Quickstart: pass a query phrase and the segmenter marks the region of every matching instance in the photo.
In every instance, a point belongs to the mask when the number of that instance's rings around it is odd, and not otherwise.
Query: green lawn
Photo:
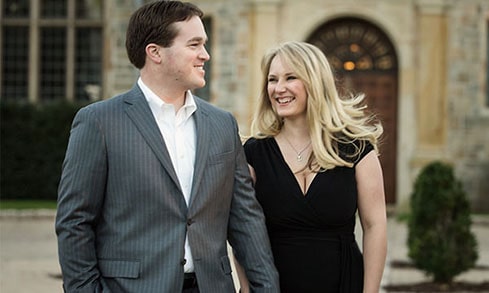
[[[0,200],[0,210],[3,209],[56,209],[56,201],[46,200]]]

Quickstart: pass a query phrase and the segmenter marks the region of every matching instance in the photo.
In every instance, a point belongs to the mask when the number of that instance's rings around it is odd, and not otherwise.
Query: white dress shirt
[[[143,83],[140,77],[138,83],[147,101],[163,137],[172,161],[173,166],[178,178],[186,202],[188,207],[191,191],[193,178],[196,148],[196,137],[195,122],[192,114],[196,111],[197,107],[190,91],[187,92],[184,104],[176,113],[174,106],[163,101]],[[194,267],[193,260],[187,237],[185,243],[185,259],[184,272],[194,272]]]

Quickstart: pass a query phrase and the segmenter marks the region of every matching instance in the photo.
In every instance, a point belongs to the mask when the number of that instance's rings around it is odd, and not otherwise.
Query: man
[[[92,104],[80,110],[74,119],[59,188],[56,228],[65,292],[234,292],[234,287],[226,240],[232,245],[237,259],[245,269],[253,292],[278,292],[278,275],[274,266],[261,208],[255,198],[235,119],[228,113],[214,107],[191,94],[190,90],[204,86],[204,64],[210,57],[205,48],[207,38],[202,22],[203,12],[194,5],[177,1],[158,1],[142,7],[133,14],[128,25],[126,45],[129,59],[140,71],[140,77],[134,87],[128,92],[108,100]]]

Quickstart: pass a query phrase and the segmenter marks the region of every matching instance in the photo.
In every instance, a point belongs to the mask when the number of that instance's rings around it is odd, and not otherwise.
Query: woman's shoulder
[[[258,139],[257,139],[254,137],[250,137],[246,139],[244,145],[246,147],[251,147],[257,144]]]
[[[266,145],[269,143],[272,138],[272,137],[259,138],[252,136],[248,138],[245,141],[244,145],[248,147],[257,147],[261,146]]]
[[[245,153],[249,164],[253,166],[257,162],[262,161],[263,158],[268,156],[273,147],[272,143],[273,137],[258,138],[256,137],[250,137],[245,141],[244,146]]]
[[[356,164],[364,158],[368,153],[375,148],[369,140],[355,140],[350,142],[339,142],[338,147],[339,155],[345,160],[354,164]]]
[[[256,154],[265,152],[269,151],[272,146],[271,145],[271,141],[274,138],[270,137],[260,138],[254,137],[250,137],[245,141],[244,146],[245,150],[247,154]]]

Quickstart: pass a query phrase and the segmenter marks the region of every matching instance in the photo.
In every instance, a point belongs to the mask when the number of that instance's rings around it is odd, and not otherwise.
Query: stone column
[[[417,133],[418,147],[415,165],[420,166],[431,160],[443,158],[447,132],[447,96],[446,98],[447,66],[447,17],[446,13],[447,5],[447,0],[416,0],[417,16],[417,41],[416,88],[416,101]]]
[[[103,80],[104,84],[103,97],[108,98],[125,91],[131,88],[134,84],[140,72],[132,65],[128,59],[125,46],[126,30],[131,14],[145,2],[141,0],[110,0],[105,2],[104,23],[104,62],[103,66],[104,74]]]

